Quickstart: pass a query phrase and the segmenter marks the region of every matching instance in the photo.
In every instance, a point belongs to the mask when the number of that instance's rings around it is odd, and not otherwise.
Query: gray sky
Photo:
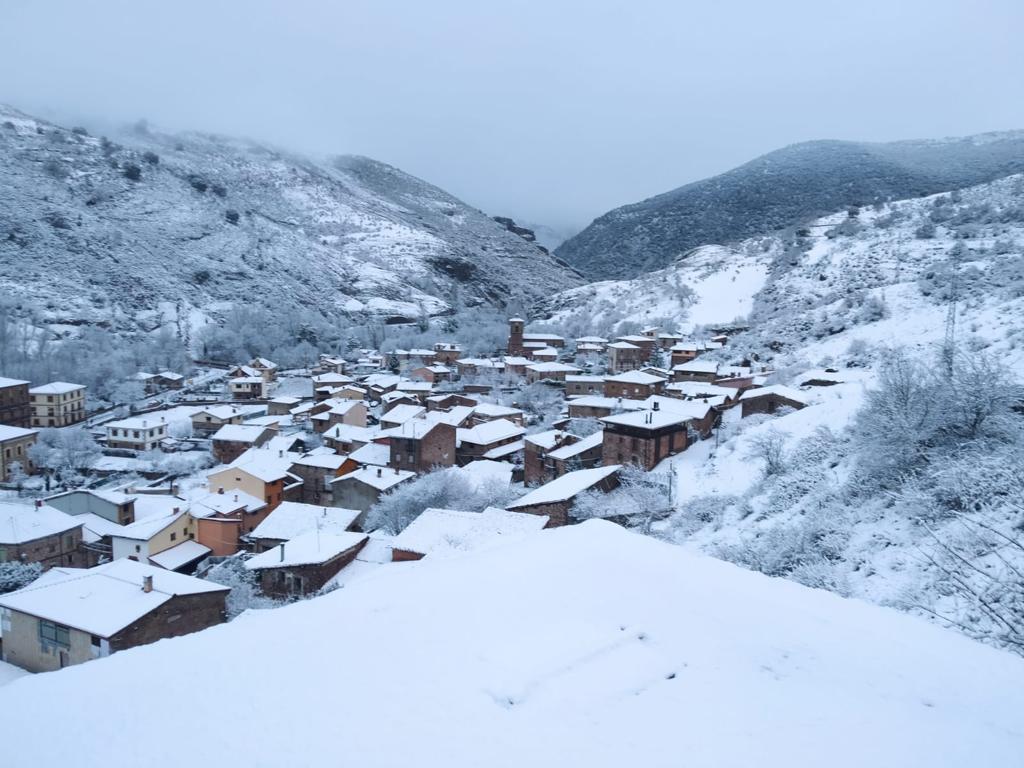
[[[1024,2],[1020,0],[862,0],[851,2],[766,0],[587,2],[346,0],[125,2],[66,0],[0,0],[0,99],[29,112],[65,119],[148,120],[162,129],[198,129],[252,137],[313,154],[360,153],[385,161],[437,184],[486,211],[559,226],[581,226],[604,211],[719,172],[788,143],[817,138],[888,140],[1024,128]]]

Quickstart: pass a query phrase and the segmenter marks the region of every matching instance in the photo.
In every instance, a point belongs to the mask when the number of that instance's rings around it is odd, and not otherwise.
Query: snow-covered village
[[[185,6],[174,15],[102,4],[13,7],[0,24],[0,64],[15,75],[0,86],[0,735],[11,764],[178,767],[193,762],[259,767],[552,765],[945,767],[1017,765],[1024,755],[1024,136],[1024,105],[999,96],[1024,74],[1018,40],[1024,8],[1002,1],[976,11],[911,2],[905,16],[880,3],[871,13],[742,3],[744,13],[654,1],[629,8],[522,5],[514,14],[457,2],[393,12],[373,6]],[[799,35],[814,61],[763,56],[765,35]],[[972,56],[976,76],[964,81],[927,40],[954,41]],[[145,34],[155,30],[192,46],[191,61]],[[948,90],[941,99],[912,95],[924,73]],[[877,62],[851,54],[870,39]],[[54,701],[98,703],[53,711]]]

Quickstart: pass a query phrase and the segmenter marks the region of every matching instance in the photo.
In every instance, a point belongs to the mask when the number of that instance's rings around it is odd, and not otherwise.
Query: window
[[[141,546],[137,544],[136,546],[135,544],[135,551],[136,553],[140,553],[141,551]]]
[[[96,648],[101,647],[101,638],[95,635],[91,635],[90,638],[91,645]]]
[[[170,541],[176,541],[177,536],[177,532],[171,532],[170,535]]]
[[[66,648],[70,648],[70,631],[68,627],[44,620],[39,620],[39,639],[44,644],[52,644]]]

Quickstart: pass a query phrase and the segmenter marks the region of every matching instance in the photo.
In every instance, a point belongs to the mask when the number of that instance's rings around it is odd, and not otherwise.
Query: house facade
[[[82,549],[83,531],[81,522],[53,507],[38,501],[34,504],[0,502],[0,562],[16,562],[39,563],[46,569],[57,566],[79,566],[88,564],[88,556]]]
[[[312,594],[318,591],[343,568],[352,562],[369,539],[365,534],[348,532],[334,533],[312,531],[289,540],[246,561],[245,567],[257,574],[261,590],[264,594],[279,597],[285,597]]]
[[[3,638],[3,660],[32,672],[46,672],[104,657],[122,650],[201,630],[225,621],[228,587],[128,560],[121,560],[88,569],[61,569],[24,589],[0,596],[0,628]]]
[[[443,422],[428,422],[422,419],[415,419],[386,432],[390,453],[390,466],[420,474],[429,472],[436,468],[453,466],[456,461],[456,427]]]
[[[603,462],[607,465],[635,464],[649,471],[665,458],[685,450],[688,446],[688,426],[690,419],[687,415],[659,410],[644,410],[605,417],[601,420],[604,426],[602,449]]]
[[[29,454],[29,449],[36,443],[38,436],[38,430],[6,425],[0,425],[0,481],[7,482],[11,480],[16,467],[20,467],[22,472],[27,475],[35,473],[35,468]]]
[[[29,391],[29,382],[20,380],[0,377],[0,425],[6,425],[23,428],[31,428],[31,407]]]
[[[133,417],[125,419],[109,422],[105,426],[107,436],[106,441],[108,447],[129,449],[143,452],[155,449],[167,436],[167,425],[162,418],[158,420],[151,417]]]
[[[86,386],[64,382],[51,382],[51,383],[30,389],[29,393],[32,412],[31,416],[32,426],[37,428],[50,427],[65,427],[82,421],[86,418],[85,402]]]

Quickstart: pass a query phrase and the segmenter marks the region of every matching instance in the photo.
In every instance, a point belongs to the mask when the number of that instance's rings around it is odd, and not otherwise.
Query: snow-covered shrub
[[[228,619],[232,619],[248,609],[260,609],[273,608],[282,604],[278,601],[263,595],[259,590],[256,573],[245,568],[244,563],[247,558],[245,554],[241,553],[226,558],[212,567],[203,577],[207,580],[230,588],[226,603]]]
[[[0,594],[8,593],[29,585],[42,574],[43,570],[40,563],[24,563],[16,561],[0,563]]]
[[[503,507],[518,495],[506,484],[498,482],[480,484],[475,486],[463,472],[456,468],[445,468],[436,470],[399,485],[390,492],[382,496],[367,514],[365,530],[380,530],[393,535],[399,533],[422,513],[426,508],[442,508],[466,511],[480,511],[489,506]]]

